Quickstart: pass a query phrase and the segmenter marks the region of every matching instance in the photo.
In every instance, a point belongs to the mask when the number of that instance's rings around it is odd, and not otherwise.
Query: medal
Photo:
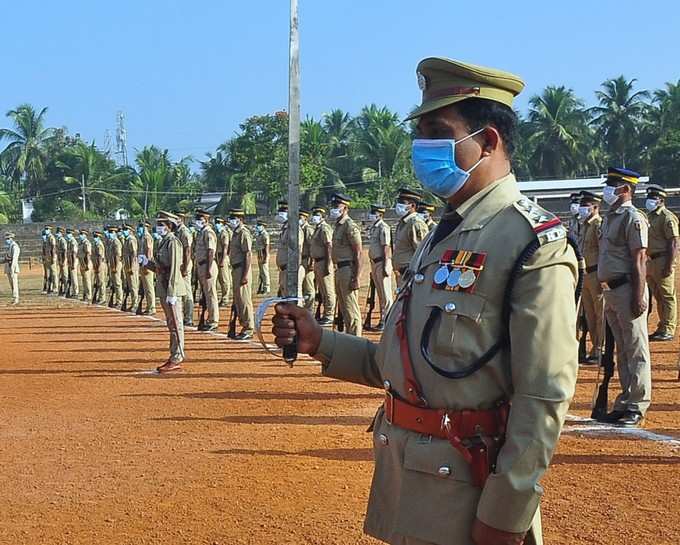
[[[461,270],[459,269],[453,269],[450,274],[449,274],[446,282],[447,284],[450,288],[454,288],[459,285],[461,277]]]
[[[475,282],[477,278],[473,270],[467,268],[460,276],[458,283],[462,289],[466,289],[472,286]]]
[[[436,272],[434,276],[434,282],[436,285],[440,285],[444,284],[449,276],[449,270],[447,265],[442,265]]]

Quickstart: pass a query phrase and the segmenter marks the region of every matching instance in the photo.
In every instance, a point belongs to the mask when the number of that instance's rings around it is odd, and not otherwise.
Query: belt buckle
[[[385,408],[385,417],[388,424],[392,426],[394,414],[394,396],[391,391],[391,387],[388,381],[385,381],[385,393],[386,397]],[[389,412],[387,405],[387,399],[389,399]]]

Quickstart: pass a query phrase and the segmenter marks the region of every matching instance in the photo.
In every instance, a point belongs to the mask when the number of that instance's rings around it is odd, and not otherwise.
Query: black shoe
[[[619,422],[621,418],[623,418],[626,412],[622,410],[614,410],[597,419],[598,422],[605,423],[614,424]]]
[[[248,340],[252,338],[253,336],[252,332],[248,332],[244,331],[234,337],[235,340]]]
[[[187,321],[183,322],[184,327],[194,327],[194,325],[193,321]]]
[[[371,330],[376,331],[383,331],[384,329],[384,322],[381,321]]]
[[[597,365],[600,359],[596,356],[592,356],[592,355],[583,360],[579,361],[580,366],[581,365],[590,366]]]
[[[333,323],[333,321],[331,319],[327,318],[320,318],[322,319],[318,320],[318,324],[323,327],[327,327],[332,325]]]
[[[673,340],[673,335],[666,333],[660,332],[656,332],[649,336],[649,341],[664,342]]]
[[[214,323],[208,323],[206,324],[205,324],[202,330],[203,331],[208,331],[206,332],[215,331],[218,329],[218,324]]]
[[[644,416],[640,412],[627,410],[624,414],[616,423],[616,425],[623,427],[631,428],[640,427],[644,420]]]

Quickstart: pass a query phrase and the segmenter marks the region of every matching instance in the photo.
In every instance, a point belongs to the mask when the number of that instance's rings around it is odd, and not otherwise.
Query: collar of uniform
[[[336,224],[341,225],[342,225],[347,222],[349,218],[349,214],[346,214],[336,221]]]
[[[632,201],[626,201],[620,205],[614,210],[614,214],[623,214],[626,210],[626,208],[630,208],[634,206],[633,205]]]
[[[665,207],[664,205],[660,205],[653,211],[649,214],[656,215],[660,215],[663,211]]]
[[[599,214],[598,215],[594,215],[587,219],[585,223],[590,225],[591,224],[597,220],[600,217]]]

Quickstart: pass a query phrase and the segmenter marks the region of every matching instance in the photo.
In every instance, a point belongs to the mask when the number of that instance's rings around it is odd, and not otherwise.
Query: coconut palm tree
[[[38,194],[40,187],[40,182],[44,176],[47,159],[45,149],[54,135],[54,129],[45,127],[45,115],[48,108],[44,108],[38,112],[29,104],[22,104],[15,109],[8,111],[6,116],[11,119],[14,126],[12,129],[4,128],[0,129],[0,141],[5,140],[9,141],[1,154],[11,164],[12,174],[12,189],[22,189],[31,195]]]
[[[680,79],[675,83],[667,82],[665,89],[656,90],[653,95],[653,102],[659,111],[659,125],[661,130],[668,128],[677,128],[680,124]]]
[[[648,91],[634,91],[636,79],[628,80],[622,75],[616,78],[607,80],[602,84],[602,90],[595,92],[600,104],[589,109],[593,117],[592,124],[597,130],[598,136],[603,143],[612,160],[623,166],[628,162],[635,161],[640,150],[636,144],[639,131],[639,126],[643,119],[646,107],[646,101],[650,96]]]

